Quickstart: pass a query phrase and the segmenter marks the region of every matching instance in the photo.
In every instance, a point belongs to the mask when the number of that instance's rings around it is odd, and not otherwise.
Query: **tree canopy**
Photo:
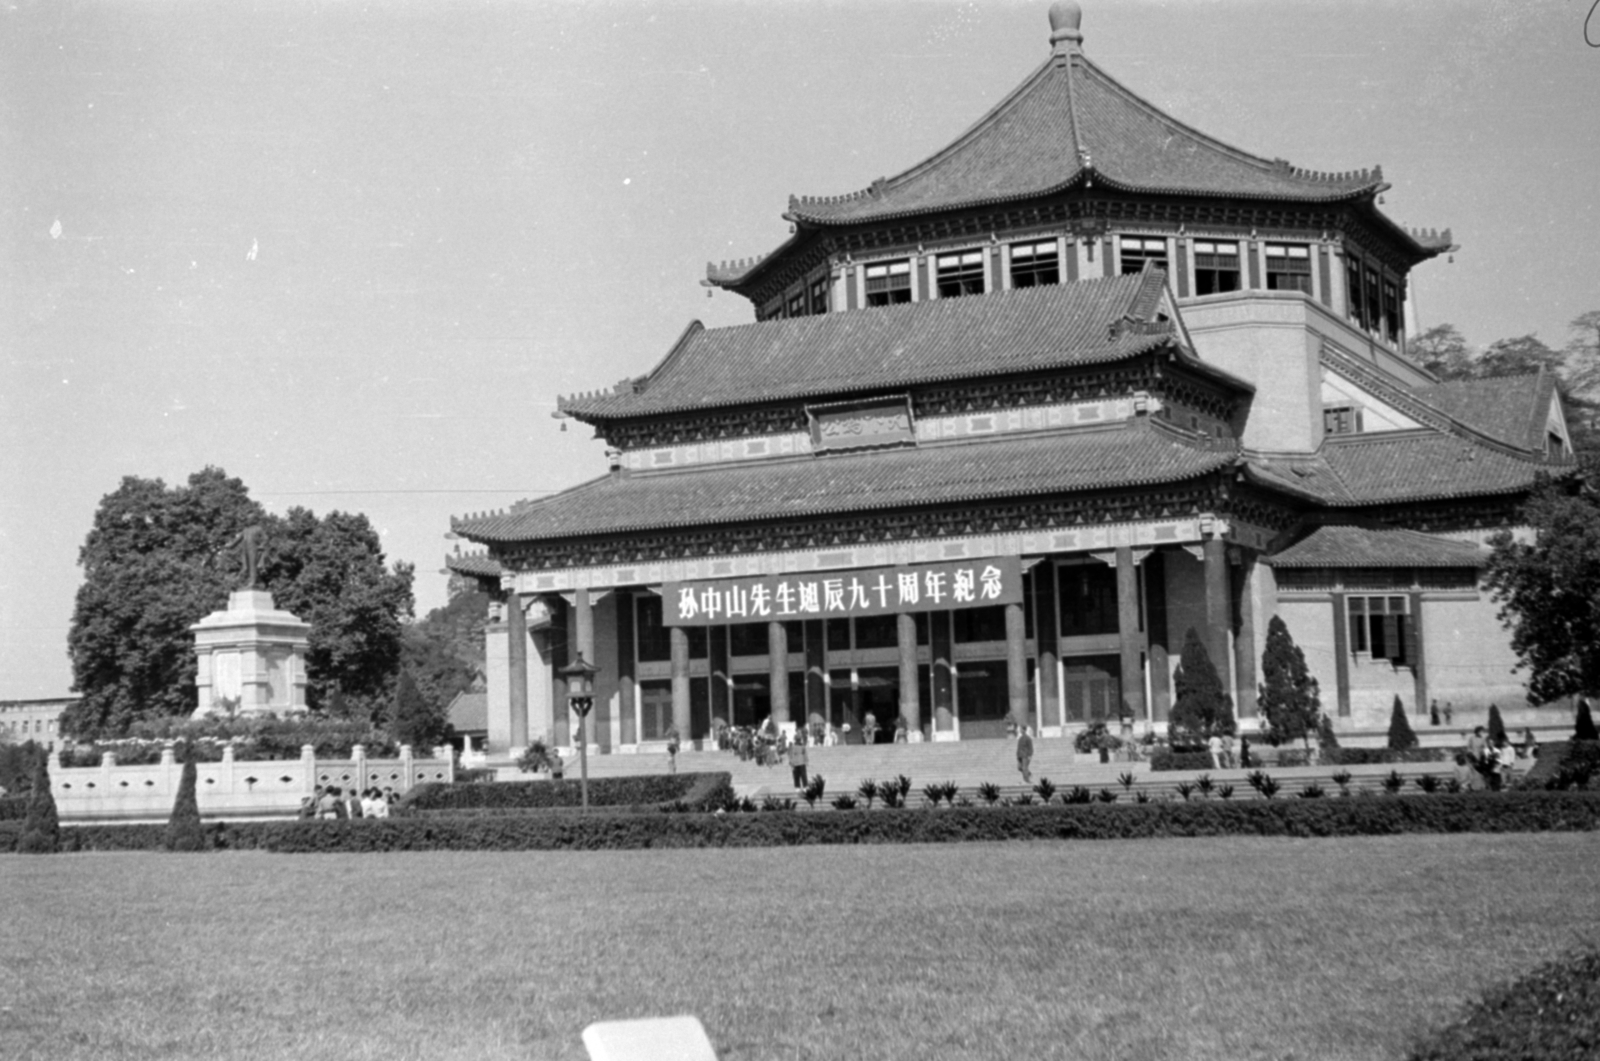
[[[412,610],[411,565],[386,566],[377,536],[364,516],[334,512],[320,519],[300,507],[279,518],[265,512],[240,481],[210,466],[190,476],[183,486],[169,487],[161,480],[128,477],[101,501],[78,559],[85,576],[77,595],[69,638],[74,684],[82,698],[63,715],[62,732],[79,737],[123,734],[136,721],[191,714],[195,708],[195,662],[189,626],[223,606],[240,577],[219,551],[247,526],[260,525],[266,533],[261,579],[279,606],[309,622],[308,703],[315,709],[334,688],[383,701],[399,663],[401,623]]]
[[[1258,705],[1265,722],[1268,741],[1275,745],[1288,741],[1300,740],[1308,746],[1311,736],[1317,733],[1321,715],[1319,684],[1309,673],[1302,650],[1297,646],[1281,616],[1274,615],[1269,623],[1262,661],[1262,681],[1259,686]]]
[[[1190,627],[1185,636],[1179,664],[1174,673],[1174,701],[1169,720],[1169,731],[1174,743],[1197,743],[1206,741],[1212,735],[1230,735],[1235,732],[1232,698],[1226,694],[1222,682],[1205,646],[1194,627]]]
[[[1523,509],[1523,521],[1536,535],[1532,542],[1520,541],[1507,531],[1494,538],[1485,582],[1501,607],[1499,617],[1512,631],[1512,646],[1528,676],[1529,696],[1536,704],[1600,689],[1600,498],[1590,485],[1576,491],[1557,483],[1545,483]],[[1588,470],[1591,483],[1600,468],[1591,462]]]
[[[403,665],[412,675],[423,699],[446,710],[456,694],[479,687],[485,671],[484,629],[490,597],[469,584],[459,584],[452,587],[455,591],[446,605],[432,610],[426,617],[406,627],[403,637]]]

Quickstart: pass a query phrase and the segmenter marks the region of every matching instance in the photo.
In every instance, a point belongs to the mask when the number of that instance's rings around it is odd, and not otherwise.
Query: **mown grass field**
[[[1300,840],[1256,839],[619,852],[282,856],[264,854],[0,856],[0,1058],[583,1059],[579,1031],[592,1020],[686,1012],[701,1016],[724,1059],[1353,1059],[1400,1058],[1413,1036],[1453,1016],[1489,983],[1516,975],[1580,940],[1600,940],[1600,906],[1592,898],[1600,841],[1595,833]]]

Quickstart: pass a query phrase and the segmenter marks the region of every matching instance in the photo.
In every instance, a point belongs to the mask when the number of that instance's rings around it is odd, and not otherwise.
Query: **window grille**
[[[1240,290],[1240,261],[1238,244],[1233,242],[1196,241],[1194,245],[1195,257],[1195,289],[1197,296]]]
[[[1312,289],[1310,249],[1307,245],[1270,243],[1265,246],[1266,266],[1266,282],[1268,290],[1295,290],[1310,294]]]
[[[1011,266],[1010,271],[1011,285],[1014,289],[1057,284],[1061,281],[1056,240],[1049,240],[1033,243],[1012,244],[1010,248]]]
[[[955,253],[936,256],[937,285],[939,298],[944,299],[984,293],[984,277],[983,250]]]
[[[900,260],[867,265],[865,274],[867,306],[883,306],[911,302],[909,260]]]
[[[1153,262],[1158,268],[1168,269],[1167,250],[1167,243],[1166,239],[1123,236],[1119,238],[1119,246],[1121,253],[1121,273],[1125,275],[1139,273],[1147,262]]]

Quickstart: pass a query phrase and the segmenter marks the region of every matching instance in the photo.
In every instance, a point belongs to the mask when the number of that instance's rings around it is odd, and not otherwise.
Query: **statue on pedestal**
[[[239,588],[248,589],[262,588],[258,585],[260,565],[265,552],[265,532],[260,525],[254,524],[245,527],[218,552],[229,552],[238,549],[244,564],[244,584]]]

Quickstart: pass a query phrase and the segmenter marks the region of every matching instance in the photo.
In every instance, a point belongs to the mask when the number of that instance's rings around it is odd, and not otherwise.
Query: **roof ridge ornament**
[[[1080,51],[1083,38],[1080,27],[1082,15],[1081,6],[1074,0],[1058,0],[1049,8],[1049,20],[1051,28],[1050,43],[1054,54],[1060,56],[1069,55]]]

